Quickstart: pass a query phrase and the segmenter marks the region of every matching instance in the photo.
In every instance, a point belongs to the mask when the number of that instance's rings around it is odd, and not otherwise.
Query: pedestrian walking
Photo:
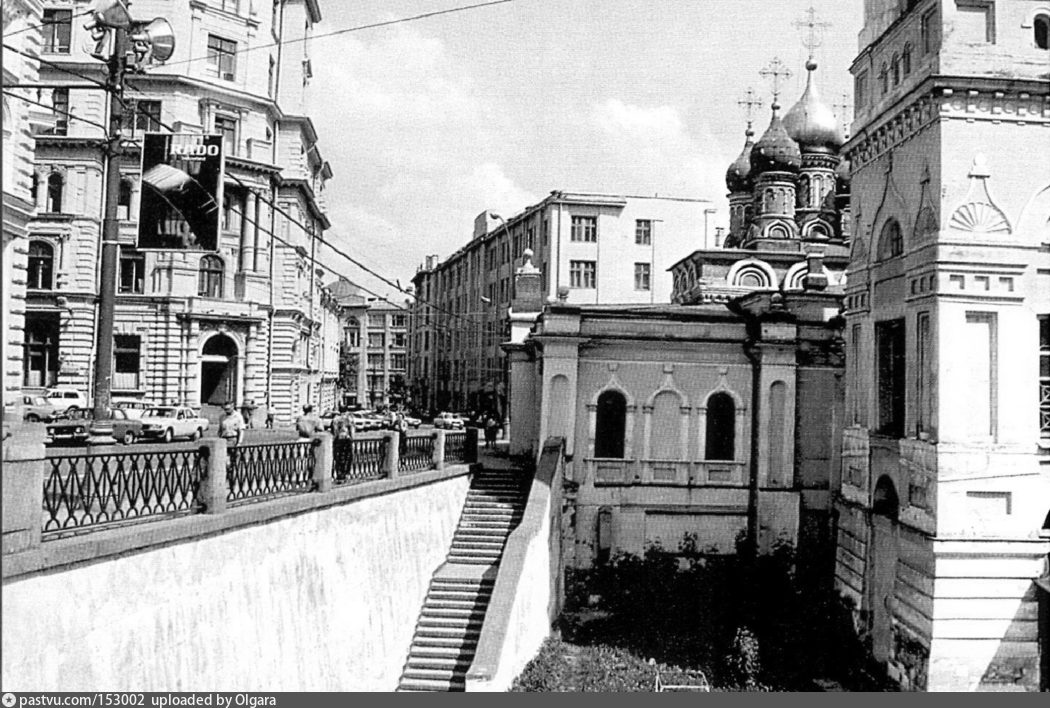
[[[265,424],[267,429],[273,429],[275,426],[275,420],[277,413],[276,407],[268,399],[267,404],[267,408]]]
[[[226,440],[228,446],[232,446],[241,444],[244,432],[244,422],[241,414],[237,412],[232,402],[227,402],[224,407],[224,413],[219,423],[219,436]]]
[[[399,457],[405,454],[407,447],[408,425],[403,412],[398,412],[395,421],[395,429],[399,434]]]
[[[484,435],[485,433],[485,448],[494,448],[499,427],[499,423],[491,413],[485,420]]]
[[[300,438],[310,438],[314,435],[323,431],[323,424],[317,415],[313,413],[313,406],[308,404],[303,406],[303,414],[296,419],[296,428]]]

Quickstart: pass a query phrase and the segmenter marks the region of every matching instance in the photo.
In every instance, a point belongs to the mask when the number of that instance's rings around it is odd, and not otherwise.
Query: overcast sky
[[[724,172],[741,148],[746,118],[738,102],[752,85],[765,102],[754,120],[759,136],[768,124],[771,84],[757,73],[777,56],[794,72],[784,85],[781,104],[790,108],[802,90],[805,72],[804,32],[796,27],[812,4],[828,24],[817,52],[820,93],[828,103],[840,103],[853,84],[847,69],[856,51],[863,4],[857,0],[516,0],[505,4],[315,40],[312,114],[319,133],[321,150],[335,172],[328,191],[331,240],[374,269],[407,286],[426,254],[448,255],[470,240],[474,216],[488,208],[509,217],[556,189],[711,199],[719,209],[718,224],[727,222]],[[319,33],[469,4],[471,0],[322,0]],[[327,261],[332,270],[396,300],[404,298],[340,258]]]

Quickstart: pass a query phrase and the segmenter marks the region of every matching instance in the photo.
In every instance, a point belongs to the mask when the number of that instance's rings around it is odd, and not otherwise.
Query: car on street
[[[433,424],[434,428],[454,430],[460,430],[465,428],[466,422],[464,418],[458,414],[449,412],[443,412],[434,418]]]
[[[409,427],[414,429],[418,429],[422,423],[421,419],[411,416],[406,415],[405,420]]]
[[[363,432],[375,429],[374,426],[374,421],[368,418],[364,412],[360,411],[355,411],[349,414],[355,432]]]
[[[64,442],[76,444],[85,442],[99,423],[93,416],[93,411],[86,409],[78,409],[47,425],[47,443],[52,444]],[[127,412],[118,408],[112,409],[105,422],[112,425],[112,437],[123,444],[131,444],[142,437],[143,425],[141,421],[128,416]]]
[[[130,418],[141,419],[145,411],[153,405],[140,399],[126,398],[112,398],[111,403],[113,408],[124,410]]]
[[[208,420],[200,416],[199,412],[192,408],[185,406],[154,406],[145,410],[141,420],[143,425],[142,436],[146,438],[159,438],[166,442],[170,442],[177,437],[198,440],[208,428],[209,424]]]
[[[59,411],[65,411],[89,408],[88,399],[84,393],[76,389],[68,387],[53,387],[46,390],[45,396]]]
[[[324,430],[329,431],[332,429],[333,422],[336,417],[340,415],[336,410],[330,410],[319,416]]]
[[[42,395],[24,394],[21,397],[21,403],[23,410],[23,420],[27,422],[50,422],[60,416],[65,410],[57,408],[49,399]]]

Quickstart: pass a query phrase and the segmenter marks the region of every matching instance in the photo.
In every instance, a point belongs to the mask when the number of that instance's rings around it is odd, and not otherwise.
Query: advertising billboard
[[[223,140],[222,135],[146,133],[143,140],[142,157],[142,185],[138,221],[138,248],[142,250],[217,250],[220,224],[224,167]]]

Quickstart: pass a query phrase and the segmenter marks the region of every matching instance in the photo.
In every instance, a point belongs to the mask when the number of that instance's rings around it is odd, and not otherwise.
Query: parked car
[[[113,408],[124,410],[130,418],[141,419],[145,411],[153,406],[148,403],[140,399],[124,398],[113,398],[111,402]]]
[[[73,388],[65,387],[53,387],[46,390],[45,396],[58,410],[65,411],[89,408],[88,399],[85,394]]]
[[[324,430],[331,431],[334,419],[339,415],[338,411],[333,410],[329,410],[319,416]]]
[[[418,429],[422,423],[421,419],[411,416],[406,415],[405,420],[409,427],[414,429]]]
[[[21,398],[21,404],[23,408],[23,419],[27,422],[50,422],[60,416],[63,411],[59,409],[48,399],[44,396],[39,395],[23,394]]]
[[[88,439],[97,423],[92,411],[88,409],[79,409],[69,413],[64,417],[52,423],[47,425],[48,443],[68,442],[73,443],[83,443]],[[143,423],[139,420],[129,417],[126,411],[118,408],[111,410],[107,422],[112,424],[112,435],[119,442],[130,445],[142,436]]]
[[[464,418],[458,414],[449,412],[443,412],[434,418],[433,426],[436,428],[455,430],[465,429],[466,422]]]
[[[360,411],[356,411],[349,414],[355,432],[362,432],[374,429],[373,426],[373,421],[368,418],[364,412]]]
[[[198,440],[208,428],[209,424],[208,420],[200,416],[198,411],[185,406],[156,406],[146,409],[140,421],[143,423],[142,434],[144,438],[160,438],[165,442],[170,442],[177,437],[184,437],[194,440]]]

